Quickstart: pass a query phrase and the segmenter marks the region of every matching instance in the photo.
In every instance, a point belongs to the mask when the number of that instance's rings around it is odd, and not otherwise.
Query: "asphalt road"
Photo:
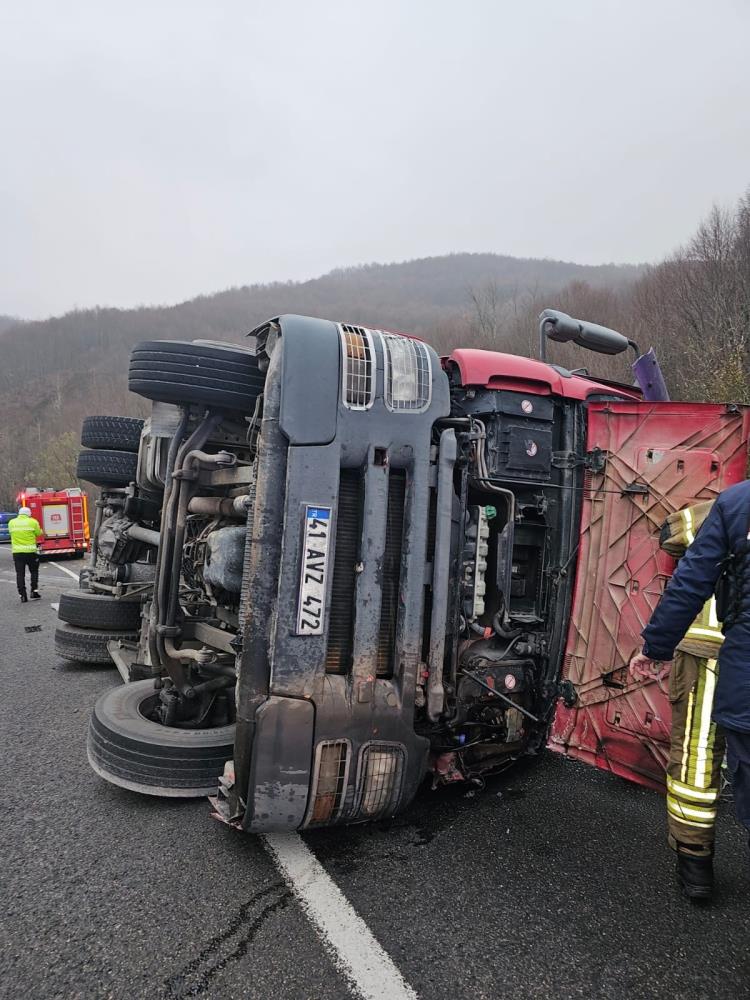
[[[0,548],[0,673],[2,900],[0,919],[0,996],[11,998],[68,998],[175,1000],[249,997],[297,1000],[351,997],[350,986],[261,842],[213,822],[206,803],[151,800],[107,785],[89,770],[84,753],[89,710],[99,693],[120,681],[115,670],[77,666],[58,660],[51,647],[56,615],[50,604],[74,582],[60,568],[79,569],[79,562],[42,565],[42,602],[18,604],[9,551]],[[726,808],[719,821],[718,900],[710,910],[691,907],[674,889],[672,856],[664,842],[663,802],[658,795],[550,754],[475,794],[462,789],[423,793],[405,815],[388,824],[320,832],[303,838],[421,1000],[497,998],[724,998],[750,997],[750,863],[741,831]]]

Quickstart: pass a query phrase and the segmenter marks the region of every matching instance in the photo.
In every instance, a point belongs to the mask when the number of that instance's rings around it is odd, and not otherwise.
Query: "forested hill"
[[[572,283],[584,283],[594,289],[617,291],[640,276],[641,269],[634,266],[583,266],[560,261],[521,259],[490,254],[456,254],[385,265],[371,265],[334,271],[314,280],[246,286],[196,298],[174,306],[129,309],[96,308],[68,313],[62,317],[0,326],[0,447],[5,475],[0,478],[0,503],[7,503],[16,487],[33,477],[61,487],[70,476],[81,418],[88,413],[145,413],[144,403],[127,392],[127,360],[133,344],[145,339],[195,339],[241,340],[255,325],[272,316],[292,312],[417,333],[440,347],[473,340],[467,318],[483,310],[475,300],[490,299],[493,315],[510,302],[541,295],[545,305],[556,305],[556,294]]]
[[[501,299],[539,290],[552,293],[573,281],[586,281],[590,286],[616,288],[639,276],[638,267],[613,265],[585,266],[550,260],[528,260],[490,254],[457,254],[384,265],[374,265],[338,270],[309,281],[246,286],[196,298],[175,306],[138,308],[128,310],[101,308],[72,312],[58,318],[12,326],[0,332],[3,364],[0,370],[0,389],[50,373],[89,371],[92,367],[109,372],[120,371],[133,344],[142,339],[176,338],[239,339],[256,324],[272,316],[291,312],[428,334],[436,325],[469,309],[471,290],[492,281]]]
[[[5,315],[0,314],[0,335],[6,330],[12,327],[19,325],[19,321],[17,318]]]

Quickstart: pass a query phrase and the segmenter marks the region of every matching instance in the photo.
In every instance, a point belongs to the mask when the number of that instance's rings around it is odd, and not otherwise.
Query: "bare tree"
[[[750,401],[750,391],[746,375],[750,358],[750,197],[745,195],[731,211],[715,207],[698,227],[690,241],[661,264],[653,268],[633,286],[630,296],[631,325],[637,337],[656,346],[675,394],[684,398]]]

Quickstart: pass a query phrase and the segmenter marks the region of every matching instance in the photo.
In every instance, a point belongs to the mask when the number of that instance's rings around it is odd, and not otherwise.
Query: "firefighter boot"
[[[26,591],[24,591],[20,593],[20,599],[21,603],[24,603],[28,602],[28,597]]]
[[[32,590],[30,595],[32,599],[41,599],[41,594],[36,589]]]
[[[700,855],[686,853],[678,850],[677,857],[677,872],[678,880],[688,898],[694,902],[710,902],[713,893],[714,879],[712,853]]]

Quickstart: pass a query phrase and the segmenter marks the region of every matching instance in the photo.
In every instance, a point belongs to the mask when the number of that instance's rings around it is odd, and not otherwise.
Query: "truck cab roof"
[[[570,399],[583,401],[593,397],[610,396],[614,394],[623,399],[641,400],[643,395],[639,388],[603,379],[594,379],[571,372],[562,367],[517,355],[471,348],[464,348],[455,350],[441,361],[454,384],[527,392],[536,395],[555,395]]]

